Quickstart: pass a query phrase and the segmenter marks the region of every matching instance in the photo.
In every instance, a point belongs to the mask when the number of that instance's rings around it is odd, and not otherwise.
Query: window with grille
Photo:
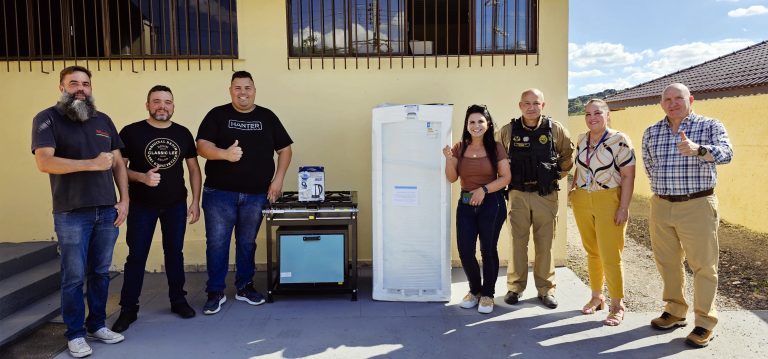
[[[287,0],[288,36],[289,57],[350,57],[435,55],[439,56],[485,54],[533,54],[538,52],[536,0]]]
[[[0,59],[11,60],[157,58],[238,58],[236,0],[2,0],[3,21],[0,42]]]

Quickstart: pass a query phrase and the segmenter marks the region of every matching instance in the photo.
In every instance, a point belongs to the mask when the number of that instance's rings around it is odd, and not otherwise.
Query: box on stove
[[[324,166],[304,166],[299,167],[298,176],[298,201],[324,201],[325,197],[324,172]]]

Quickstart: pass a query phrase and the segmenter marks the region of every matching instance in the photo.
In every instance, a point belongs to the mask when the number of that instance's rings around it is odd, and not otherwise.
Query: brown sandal
[[[607,317],[603,323],[608,326],[618,326],[623,320],[626,311],[626,307],[622,304],[622,305],[615,307],[611,305],[610,311]]]
[[[605,305],[605,298],[601,295],[597,297],[593,296],[590,300],[582,309],[582,313],[586,315],[590,314],[594,314],[595,312],[603,309]]]

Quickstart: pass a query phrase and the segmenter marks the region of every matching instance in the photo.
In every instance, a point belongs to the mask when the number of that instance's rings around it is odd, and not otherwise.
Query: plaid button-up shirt
[[[718,120],[691,113],[681,122],[678,131],[683,131],[691,141],[705,147],[713,156],[715,162],[710,162],[699,156],[683,156],[676,146],[681,142],[679,132],[674,134],[666,117],[645,130],[642,140],[642,156],[646,172],[650,180],[652,192],[659,195],[683,195],[707,190],[715,187],[717,178],[716,165],[729,163],[732,159],[733,150],[724,125]]]

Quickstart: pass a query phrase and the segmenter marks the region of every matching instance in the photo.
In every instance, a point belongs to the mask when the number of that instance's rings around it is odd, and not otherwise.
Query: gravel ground
[[[719,232],[720,252],[719,284],[716,302],[718,310],[768,310],[768,273],[762,263],[768,263],[768,234],[754,232],[737,225],[722,222]],[[651,249],[648,228],[648,199],[636,195],[630,208],[630,219],[627,229],[623,259],[625,274],[625,301],[629,311],[644,312],[662,311],[663,306],[661,280],[656,267]],[[568,206],[568,265],[585,283],[589,283],[587,276],[586,256],[571,209]],[[693,297],[691,270],[686,267],[687,284],[686,295],[692,304]],[[585,303],[590,298],[584,298]]]

